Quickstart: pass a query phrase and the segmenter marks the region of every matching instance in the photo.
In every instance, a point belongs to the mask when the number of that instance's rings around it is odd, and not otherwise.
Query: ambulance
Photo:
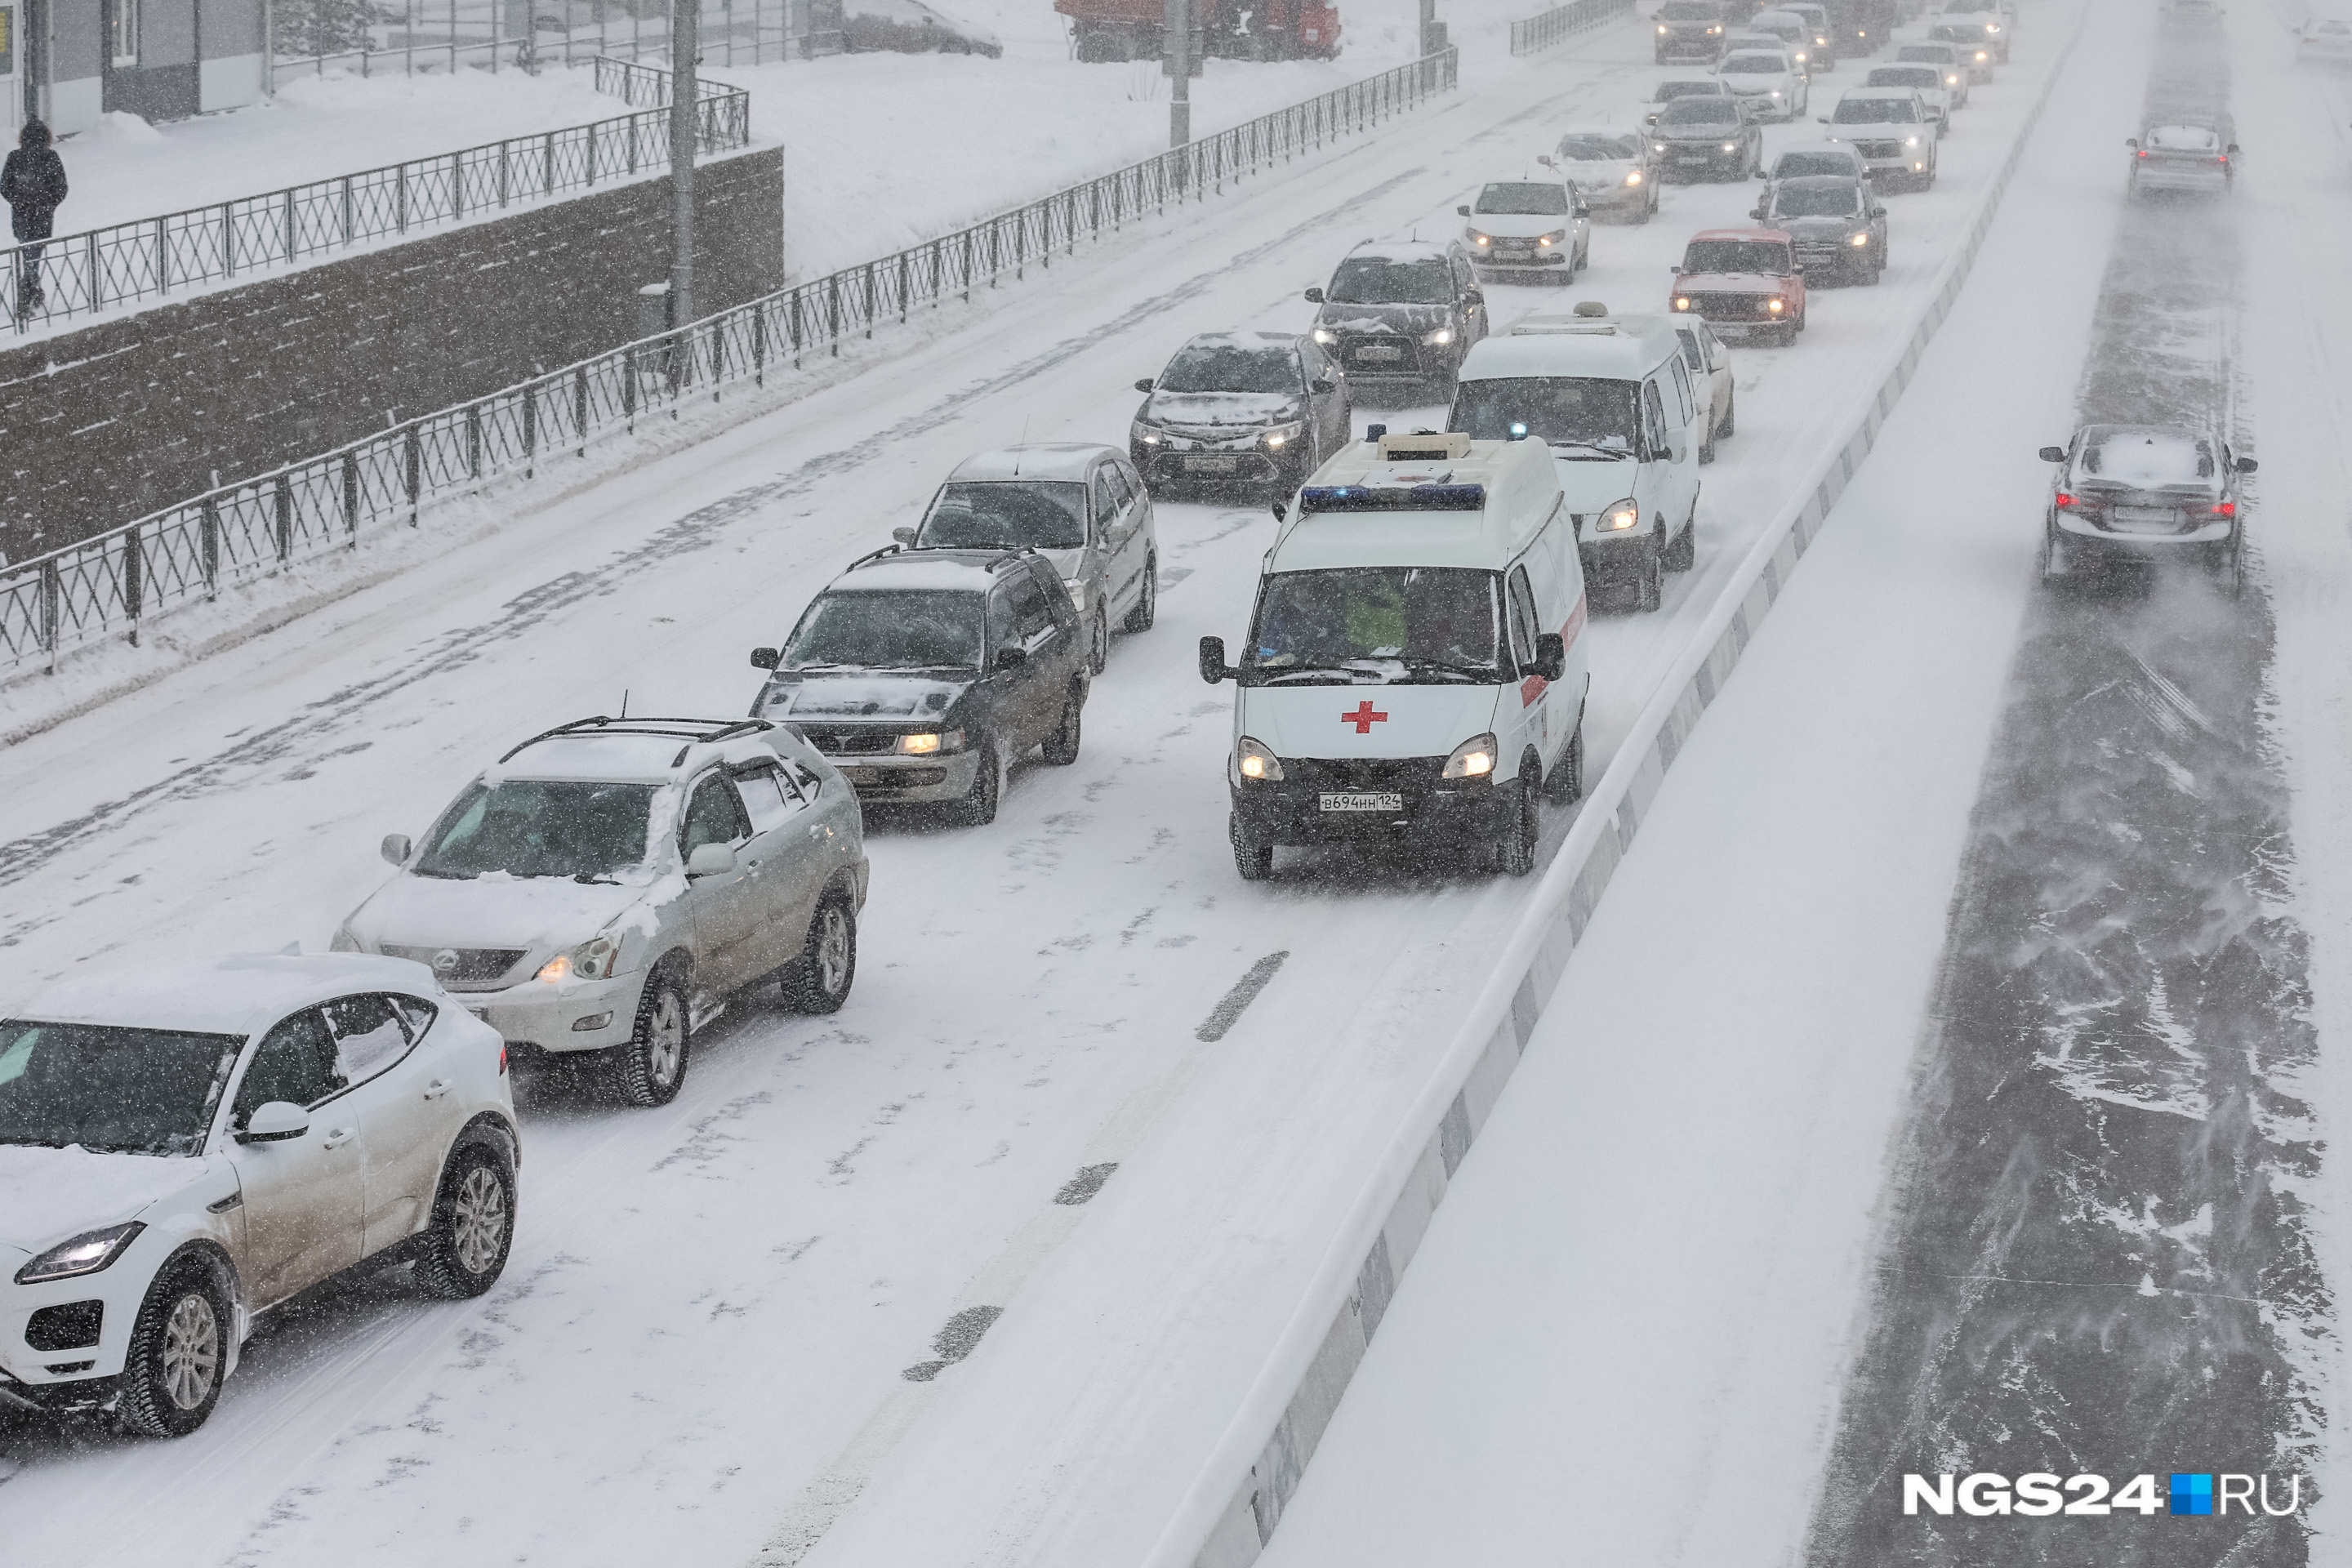
[[[1588,300],[1568,313],[1530,315],[1475,346],[1465,360],[1447,425],[1476,440],[1525,437],[1549,449],[1556,462],[1586,574],[1645,613],[1661,608],[1664,573],[1687,570],[1695,563],[1699,464],[1712,456],[1711,410],[1702,410],[1673,320],[1663,315],[1610,314],[1604,305]]]
[[[1270,876],[1277,846],[1396,846],[1471,850],[1483,866],[1522,876],[1535,866],[1540,794],[1572,801],[1582,792],[1582,726],[1589,685],[1586,595],[1573,528],[1549,449],[1540,439],[1475,440],[1458,433],[1390,434],[1374,425],[1368,438],[1332,456],[1297,493],[1295,509],[1277,507],[1278,535],[1265,559],[1247,638],[1234,665],[1221,637],[1202,638],[1199,663],[1205,681],[1238,683],[1229,765],[1231,843],[1244,880]]]

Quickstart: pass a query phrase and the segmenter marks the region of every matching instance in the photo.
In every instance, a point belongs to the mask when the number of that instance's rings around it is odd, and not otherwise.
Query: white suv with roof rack
[[[561,726],[517,745],[465,788],[418,843],[391,834],[382,852],[400,871],[349,916],[334,947],[424,962],[460,1003],[515,1047],[551,1055],[604,1052],[612,1090],[626,1104],[658,1105],[673,1098],[687,1070],[691,1036],[743,987],[780,974],[784,1001],[802,1012],[830,1013],[844,1004],[856,973],[856,922],[869,881],[858,802],[839,771],[790,728],[767,720],[596,719]]]

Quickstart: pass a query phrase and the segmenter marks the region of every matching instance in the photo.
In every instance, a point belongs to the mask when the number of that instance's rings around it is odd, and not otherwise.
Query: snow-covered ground
[[[1198,684],[1192,642],[1241,626],[1269,521],[1257,508],[1163,507],[1160,626],[1115,645],[1076,768],[1019,772],[992,828],[965,831],[877,824],[859,991],[831,1021],[742,1005],[703,1035],[685,1092],[663,1111],[626,1113],[527,1083],[522,1222],[508,1281],[478,1304],[423,1305],[392,1281],[328,1292],[257,1338],[210,1426],[180,1444],[142,1446],[20,1426],[5,1441],[25,1468],[0,1492],[12,1554],[71,1561],[104,1507],[111,1563],[664,1559],[881,1564],[1137,1562],[1241,1395],[1523,903],[1527,884],[1333,858],[1258,887],[1236,881],[1223,835],[1229,693]],[[375,838],[415,826],[512,738],[629,693],[641,709],[739,712],[758,681],[744,663],[854,552],[873,546],[970,450],[1021,437],[1123,440],[1130,384],[1198,330],[1304,325],[1299,292],[1363,235],[1447,228],[1466,188],[1546,145],[1558,126],[1625,114],[1656,73],[1638,22],[1528,62],[1487,58],[1458,98],[1211,205],[1139,228],[839,384],[14,747],[0,811],[0,1005],[79,963],[173,951],[318,943],[382,876]],[[1856,366],[1910,326],[2020,120],[2042,35],[1962,118],[1936,192],[1895,198],[1893,264],[1881,288],[1821,290],[1799,346],[1738,353],[1740,431],[1706,474],[1697,570],[1673,581],[1662,613],[1596,624],[1592,766],[1601,768],[1748,542],[1826,457],[1875,383]],[[1740,220],[1752,185],[1673,187],[1649,226],[1600,228],[1578,297],[1652,305],[1691,230]],[[1706,1158],[1756,1108],[1699,1094],[1618,1115]],[[974,1355],[928,1384],[900,1378],[956,1311],[1004,1307]],[[1811,761],[1768,726],[1741,751],[1736,799],[1813,778]],[[1245,970],[1278,950],[1286,964],[1223,1040],[1192,1031]],[[1760,813],[1717,866],[1680,871],[1679,896],[1764,852]],[[2014,256],[1971,284],[1970,299],[2035,286],[2038,262]],[[1076,1169],[1116,1161],[1120,1169],[1083,1209],[1050,1202]],[[1496,287],[1497,317],[1559,304],[1557,292]],[[1627,1067],[1655,1058],[1642,1016],[1618,1029]],[[1847,661],[1833,597],[1813,658]],[[1628,966],[1686,951],[1671,931]]]

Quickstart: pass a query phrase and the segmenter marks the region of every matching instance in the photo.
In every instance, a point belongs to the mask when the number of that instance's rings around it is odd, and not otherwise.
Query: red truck
[[[1199,55],[1244,59],[1331,58],[1339,53],[1341,32],[1337,7],[1304,0],[1192,0]],[[1163,58],[1164,0],[1055,0],[1055,10],[1073,18],[1073,49],[1079,61],[1114,61]]]

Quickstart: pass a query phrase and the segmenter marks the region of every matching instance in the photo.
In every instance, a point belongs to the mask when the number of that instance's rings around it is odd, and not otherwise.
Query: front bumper
[[[1383,384],[1422,382],[1449,371],[1446,345],[1424,345],[1416,338],[1402,334],[1340,333],[1337,343],[1326,346],[1342,364],[1350,382],[1357,384]]]
[[[962,799],[971,790],[982,763],[982,753],[975,748],[944,756],[908,756],[883,754],[851,757],[829,757],[850,784],[862,804],[942,804]]]
[[[1660,172],[1686,174],[1702,171],[1712,174],[1725,170],[1740,171],[1744,166],[1746,155],[1744,150],[1725,153],[1718,142],[1691,145],[1679,145],[1669,142],[1665,152],[1658,155]]]
[[[1255,843],[1291,846],[1338,844],[1418,846],[1489,843],[1507,830],[1514,820],[1514,800],[1489,779],[1442,781],[1443,758],[1411,759],[1329,761],[1284,759],[1285,780],[1229,785],[1233,811],[1245,837]],[[1324,796],[1393,794],[1400,803],[1394,810],[1325,810]]]
[[[1654,56],[1660,61],[1677,59],[1700,59],[1712,61],[1721,54],[1721,38],[1701,33],[1685,35],[1659,35],[1655,38]]]
[[[451,998],[496,1030],[507,1045],[555,1055],[601,1049],[626,1042],[633,1034],[638,1005],[648,972],[639,971],[604,980],[569,980],[550,984],[533,979],[495,991],[450,991]]]
[[[1694,300],[1691,310],[1668,312],[1672,314],[1696,316],[1706,321],[1719,336],[1742,336],[1761,331],[1776,331],[1793,325],[1798,312],[1790,309],[1776,314],[1769,311],[1763,302],[1771,296],[1704,291],[1694,291],[1685,296]]]
[[[2229,188],[2230,177],[2225,165],[2202,162],[2168,163],[2152,159],[2138,161],[2134,167],[2134,184],[2138,189],[2210,194],[2221,193]]]
[[[1572,247],[1564,245],[1553,249],[1511,251],[1496,250],[1477,253],[1473,258],[1475,266],[1483,273],[1500,273],[1519,272],[1538,274],[1562,268],[1569,264]]]
[[[1132,444],[1130,455],[1150,486],[1248,487],[1286,484],[1290,471],[1289,459],[1265,450],[1255,436],[1244,443],[1187,442],[1175,437],[1155,446]]]

